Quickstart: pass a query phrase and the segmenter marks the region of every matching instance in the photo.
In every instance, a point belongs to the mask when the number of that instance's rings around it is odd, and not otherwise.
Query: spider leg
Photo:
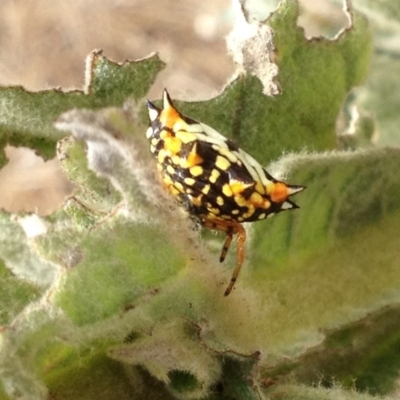
[[[204,226],[210,229],[225,232],[227,236],[221,252],[220,261],[223,261],[226,255],[232,240],[233,235],[237,234],[236,258],[236,266],[233,273],[228,286],[224,294],[226,296],[228,296],[232,290],[238,277],[244,261],[245,253],[246,232],[242,225],[236,221],[214,220],[206,220],[202,222]]]
[[[226,296],[228,296],[233,288],[239,274],[244,261],[245,253],[246,232],[241,224],[237,224],[237,245],[236,249],[237,257],[237,262],[229,284],[224,294]]]
[[[220,262],[223,262],[225,259],[229,249],[231,243],[233,238],[233,230],[231,229],[227,231],[226,232],[226,238],[223,246],[221,252],[220,258]]]

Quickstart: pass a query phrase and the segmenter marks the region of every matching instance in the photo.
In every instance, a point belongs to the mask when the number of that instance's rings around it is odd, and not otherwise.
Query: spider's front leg
[[[225,259],[227,254],[231,243],[232,242],[234,233],[232,228],[226,231],[226,238],[221,251],[220,260],[221,264]]]
[[[232,290],[237,279],[244,261],[245,253],[246,232],[243,226],[239,223],[235,221],[215,220],[206,220],[202,222],[203,226],[212,230],[222,231],[226,233],[226,237],[221,253],[220,257],[220,261],[223,262],[225,258],[233,238],[233,235],[237,234],[236,261],[236,266],[233,273],[229,284],[224,294],[226,296],[228,296]]]

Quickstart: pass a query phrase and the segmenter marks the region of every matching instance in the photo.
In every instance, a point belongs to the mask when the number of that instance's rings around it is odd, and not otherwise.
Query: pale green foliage
[[[221,238],[199,233],[157,182],[145,135],[147,120],[142,99],[163,65],[155,55],[139,62],[118,66],[97,53],[92,56],[91,78],[88,93],[52,91],[28,94],[22,88],[3,88],[0,93],[13,113],[3,113],[2,143],[29,145],[50,156],[55,150],[69,179],[77,186],[74,193],[61,210],[46,218],[1,215],[0,256],[1,308],[0,319],[5,328],[0,332],[0,399],[17,398],[43,399],[49,394],[58,399],[200,398],[215,399],[373,399],[366,391],[388,395],[395,389],[400,363],[392,354],[399,344],[398,308],[400,281],[398,266],[398,229],[400,222],[399,149],[378,147],[371,143],[377,125],[384,126],[384,118],[377,121],[359,107],[361,89],[345,101],[350,90],[366,80],[371,52],[371,33],[365,18],[353,10],[352,25],[335,40],[306,40],[301,29],[296,26],[297,8],[294,1],[284,1],[268,22],[273,31],[279,85],[283,93],[272,98],[264,95],[277,82],[267,82],[263,73],[265,54],[246,54],[258,66],[234,79],[217,98],[204,102],[176,102],[177,107],[190,116],[216,128],[262,162],[274,176],[309,187],[295,199],[302,209],[248,226],[247,261],[234,292],[226,298],[222,295],[234,263],[233,250],[224,265],[217,263]],[[249,25],[258,40],[266,25]],[[48,280],[38,281],[36,271],[47,271]],[[341,128],[335,137],[336,119],[341,112]],[[68,108],[76,108],[59,116],[53,128],[49,122]]]

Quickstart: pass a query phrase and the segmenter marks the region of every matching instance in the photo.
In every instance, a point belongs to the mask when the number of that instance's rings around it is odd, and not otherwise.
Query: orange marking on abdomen
[[[200,164],[204,161],[202,157],[197,153],[197,143],[195,143],[192,149],[187,158],[187,163],[188,167],[192,167]]]
[[[271,194],[271,198],[273,202],[280,203],[281,203],[288,199],[289,193],[288,187],[282,182],[278,182],[274,184],[274,186],[273,190]]]
[[[178,112],[174,108],[170,107],[163,109],[159,117],[159,121],[160,120],[162,125],[171,129],[173,129],[174,126],[177,121],[181,118]]]

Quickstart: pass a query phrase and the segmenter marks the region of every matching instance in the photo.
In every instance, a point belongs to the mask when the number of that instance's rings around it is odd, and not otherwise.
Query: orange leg
[[[244,261],[245,253],[246,231],[240,223],[234,221],[216,220],[207,220],[202,222],[204,226],[210,229],[225,232],[227,236],[226,237],[225,242],[223,246],[220,258],[221,263],[224,260],[232,240],[233,235],[237,234],[237,243],[236,252],[237,260],[235,269],[233,273],[229,284],[224,294],[225,296],[229,295],[232,290],[237,279]]]
[[[223,262],[225,259],[231,243],[233,238],[233,229],[228,229],[226,232],[226,238],[223,246],[222,249],[220,257],[220,262]]]

